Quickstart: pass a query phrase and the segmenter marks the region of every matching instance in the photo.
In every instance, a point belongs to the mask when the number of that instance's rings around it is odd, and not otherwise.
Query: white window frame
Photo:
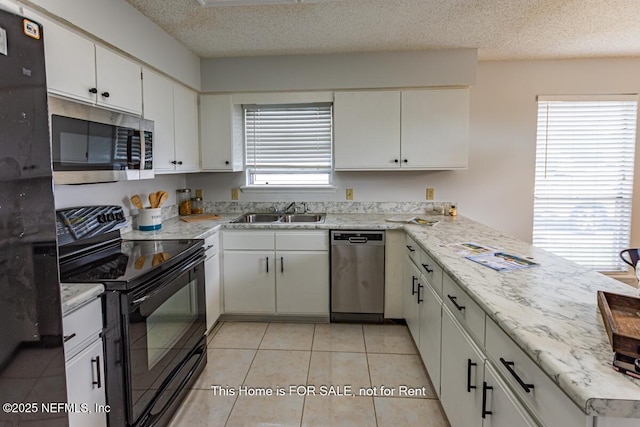
[[[334,191],[333,178],[333,107],[332,102],[288,102],[280,104],[269,103],[261,104],[243,104],[242,112],[243,116],[245,164],[245,184],[242,188],[242,192],[261,191],[277,191],[290,192],[291,190]],[[303,108],[310,107],[314,108],[321,107],[328,107],[330,116],[329,129],[328,135],[322,135],[319,141],[320,145],[325,145],[326,150],[327,137],[329,146],[328,163],[317,168],[318,173],[323,174],[327,174],[327,182],[316,184],[309,182],[301,184],[296,182],[271,184],[259,183],[254,183],[254,169],[251,164],[251,159],[258,159],[249,153],[251,146],[251,127],[248,122],[250,114],[248,111],[256,109],[265,109],[263,110],[286,108],[299,108]],[[310,167],[307,169],[302,166],[297,174],[302,175],[307,173],[314,174],[314,168]],[[291,167],[288,172],[288,167],[284,166],[281,176],[290,173],[296,173],[296,167]],[[264,169],[267,174],[271,167],[265,167]],[[273,171],[278,171],[275,166]],[[326,159],[326,153],[323,157]]]
[[[619,251],[629,247],[633,196],[634,162],[637,140],[637,109],[638,95],[572,96],[539,96],[536,145],[536,164],[534,198],[533,244],[561,256],[598,271],[614,273],[627,271],[627,266],[619,258]]]

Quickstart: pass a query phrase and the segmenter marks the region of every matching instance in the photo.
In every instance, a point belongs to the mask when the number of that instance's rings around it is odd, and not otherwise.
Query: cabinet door
[[[400,91],[372,91],[370,92],[335,92],[334,97],[334,161],[336,170],[357,170],[396,169],[400,167]]]
[[[276,278],[277,310],[278,314],[329,315],[329,259],[327,251],[277,251],[276,256]]]
[[[424,285],[421,291],[423,301],[420,305],[419,322],[419,350],[424,364],[428,372],[436,393],[440,396],[441,344],[442,306],[442,301],[430,285],[428,285],[426,279],[422,275],[421,280]]]
[[[154,167],[155,171],[172,171],[176,168],[171,162],[175,160],[174,145],[174,122],[173,99],[173,83],[169,80],[144,68],[143,73],[143,113],[145,118],[154,121],[153,147],[154,163]]]
[[[512,427],[516,426],[529,427],[533,427],[538,425],[519,402],[500,377],[496,370],[495,370],[488,361],[485,365],[485,379],[482,390],[483,396],[483,407],[481,413],[483,420],[483,427]]]
[[[84,404],[88,405],[89,412],[85,413],[79,412],[69,412],[69,426],[106,426],[106,413],[95,410],[96,405],[105,405],[105,389],[104,362],[102,340],[98,339],[91,345],[66,362],[66,371],[68,402],[77,404],[79,408]]]
[[[418,303],[418,289],[420,285],[420,273],[416,266],[414,265],[409,256],[405,256],[405,268],[403,292],[403,309],[404,315],[407,325],[416,344],[419,348],[419,313],[420,307]]]
[[[44,28],[43,34],[45,46],[46,69],[48,92],[83,101],[94,103],[96,99],[96,94],[91,92],[92,89],[96,90],[96,69],[94,44],[90,41],[58,25],[47,20],[41,20]]]
[[[437,90],[424,90],[402,91],[401,140],[401,168],[430,169],[447,169],[466,168],[468,164],[469,89],[439,89]]]
[[[125,58],[99,46],[95,46],[95,58],[96,66],[97,98],[97,105],[121,110],[140,115],[142,114],[142,91],[141,68],[139,65]]]
[[[199,163],[198,114],[197,93],[180,85],[174,85],[174,111],[175,135],[176,171],[195,171],[199,169]]]
[[[482,423],[481,414],[483,370],[484,359],[481,352],[473,343],[470,338],[454,319],[447,309],[443,307],[442,326],[441,383],[441,403],[452,427],[480,427]]]
[[[200,127],[201,149],[201,169],[209,171],[241,171],[243,167],[243,155],[242,150],[243,146],[242,131],[242,107],[232,105],[231,95],[201,95],[200,100]]]
[[[223,259],[224,313],[264,313],[275,314],[275,257],[273,251],[224,251]]]
[[[205,263],[205,281],[206,319],[206,326],[208,332],[211,329],[219,317],[221,312],[220,289],[220,261],[219,254],[216,252],[213,256],[207,256]]]

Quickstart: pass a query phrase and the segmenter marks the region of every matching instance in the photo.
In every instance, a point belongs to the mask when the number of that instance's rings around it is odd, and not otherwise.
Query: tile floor
[[[397,325],[322,324],[265,323],[257,322],[224,322],[210,338],[208,346],[208,364],[171,422],[171,426],[329,426],[333,427],[402,426],[447,427],[448,423],[406,326]],[[344,394],[346,385],[351,385],[351,396],[337,395],[338,390]],[[416,390],[421,396],[407,396],[410,390]],[[382,387],[393,397],[382,396]],[[258,395],[269,390],[273,392],[272,396]],[[323,390],[336,393],[321,396]],[[375,389],[378,395],[369,395]],[[315,395],[311,392],[315,386]]]

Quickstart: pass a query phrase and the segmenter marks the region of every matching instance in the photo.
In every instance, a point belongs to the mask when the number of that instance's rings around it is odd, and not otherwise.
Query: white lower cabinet
[[[469,337],[445,306],[442,317],[442,329],[441,398],[441,403],[452,427],[482,427],[482,390],[484,357],[481,350],[477,346]]]
[[[223,272],[224,314],[249,314],[329,316],[329,268],[328,231],[231,231],[223,231]]]
[[[481,414],[483,421],[483,427],[534,427],[538,425],[522,406],[498,373],[488,360],[485,365],[485,377],[482,388],[482,410]]]
[[[418,301],[417,295],[420,278],[420,273],[418,269],[412,261],[410,257],[406,255],[405,260],[405,268],[403,292],[403,310],[405,319],[409,330],[417,346],[419,346],[419,317],[420,307]]]
[[[205,251],[205,284],[206,318],[206,328],[208,332],[214,325],[218,319],[221,313],[220,288],[220,259],[218,250],[219,246],[219,236],[217,232],[215,234],[206,238],[204,243]]]
[[[105,383],[103,345],[101,337],[102,325],[102,314],[101,301],[97,299],[92,302],[68,314],[63,317],[63,329],[65,336],[65,361],[68,402],[77,405],[79,412],[69,412],[69,426],[107,426],[105,407]],[[87,411],[82,410],[86,407]]]
[[[426,369],[429,373],[432,384],[439,398],[441,394],[441,353],[442,301],[431,286],[422,275],[421,282],[427,284],[420,289],[422,302],[420,303],[419,322],[419,352]]]

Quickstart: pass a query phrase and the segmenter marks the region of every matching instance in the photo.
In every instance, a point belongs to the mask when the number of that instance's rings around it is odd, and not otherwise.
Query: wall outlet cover
[[[237,188],[232,188],[231,191],[231,199],[234,200],[238,200],[239,198],[239,189]]]
[[[347,188],[346,191],[346,200],[353,200],[353,189],[349,188]]]
[[[427,188],[426,191],[426,200],[434,200],[434,196],[435,190],[434,188]]]

